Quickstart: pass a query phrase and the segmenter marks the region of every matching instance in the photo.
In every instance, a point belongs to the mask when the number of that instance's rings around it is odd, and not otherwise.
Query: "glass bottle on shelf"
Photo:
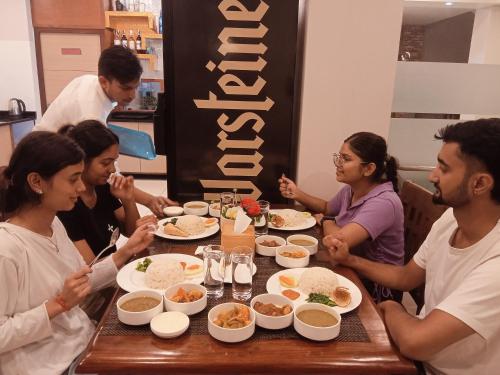
[[[117,29],[115,30],[114,31],[114,40],[113,44],[116,46],[119,45],[117,46],[121,45],[120,35],[120,31]]]
[[[121,43],[123,47],[128,48],[128,40],[125,34],[125,30],[124,29],[122,35],[121,39]]]
[[[137,30],[137,36],[135,42],[135,47],[139,54],[142,49],[142,39],[140,30]]]
[[[129,33],[128,46],[130,50],[135,51],[136,48],[135,41],[132,30],[129,30]]]

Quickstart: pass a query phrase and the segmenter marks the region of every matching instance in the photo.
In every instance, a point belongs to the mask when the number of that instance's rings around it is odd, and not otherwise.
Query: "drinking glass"
[[[226,211],[230,208],[235,206],[235,203],[236,197],[234,192],[222,192],[220,195],[220,209],[221,215],[220,217],[221,231],[225,225],[226,225],[228,220],[224,216]]]
[[[208,245],[203,248],[204,274],[204,285],[207,290],[207,297],[219,298],[223,296],[224,290],[225,260],[225,254],[220,245]]]
[[[220,201],[221,209],[222,211],[222,207],[225,206],[228,208],[232,207],[235,205],[236,197],[234,192],[222,192],[220,195]]]
[[[257,202],[259,205],[261,211],[261,215],[258,221],[256,219],[255,224],[255,235],[258,236],[263,235],[267,235],[268,233],[268,216],[270,207],[270,203],[268,201],[262,200],[258,200]]]
[[[232,271],[232,295],[234,299],[244,301],[250,299],[252,294],[253,257],[253,249],[247,246],[237,246],[232,249],[231,255]]]

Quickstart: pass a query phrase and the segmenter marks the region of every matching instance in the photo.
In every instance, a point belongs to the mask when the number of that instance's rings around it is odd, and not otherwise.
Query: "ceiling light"
[[[453,2],[446,2],[445,5],[448,6],[452,6],[453,4]]]

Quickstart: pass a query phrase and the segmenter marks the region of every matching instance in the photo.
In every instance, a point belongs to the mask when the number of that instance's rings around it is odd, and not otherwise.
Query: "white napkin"
[[[203,254],[203,250],[205,246],[198,246],[195,251],[194,254],[197,255],[201,255]]]
[[[238,234],[240,234],[244,232],[252,222],[252,219],[245,214],[243,210],[239,210],[236,217],[234,228],[234,232]]]

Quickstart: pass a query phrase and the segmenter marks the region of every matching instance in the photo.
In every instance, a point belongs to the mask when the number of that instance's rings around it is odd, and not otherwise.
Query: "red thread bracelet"
[[[62,307],[64,311],[69,311],[70,309],[66,303],[64,299],[61,295],[57,295],[54,300],[58,304]]]

